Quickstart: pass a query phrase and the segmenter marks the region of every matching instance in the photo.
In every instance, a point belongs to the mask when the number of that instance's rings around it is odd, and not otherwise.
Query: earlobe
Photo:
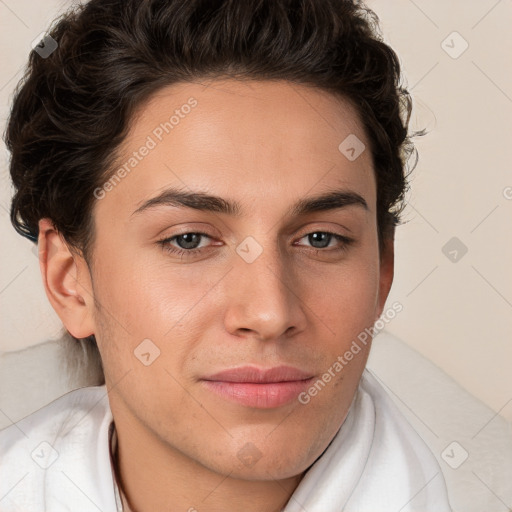
[[[39,224],[39,235],[38,240],[40,268],[44,286],[48,299],[68,331],[76,338],[84,338],[94,333],[93,309],[94,301],[88,268],[83,258],[71,252],[61,234],[56,231],[50,219],[40,219]]]

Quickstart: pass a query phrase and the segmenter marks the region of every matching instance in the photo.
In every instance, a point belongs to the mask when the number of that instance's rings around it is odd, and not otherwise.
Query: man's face
[[[92,292],[96,301],[95,329],[116,422],[150,434],[166,450],[192,460],[213,471],[245,479],[286,478],[301,473],[320,456],[346,417],[368,355],[369,343],[308,401],[300,399],[350,347],[361,331],[372,325],[381,312],[392,280],[392,265],[379,257],[376,211],[376,186],[368,142],[356,113],[349,103],[317,90],[284,82],[244,82],[216,80],[207,84],[179,84],[160,91],[137,113],[119,156],[119,166],[128,163],[119,180],[105,187],[93,210],[96,233],[93,251]],[[239,205],[237,214],[221,209],[197,209],[161,201],[143,204],[170,189],[211,195]],[[334,191],[352,194],[345,203],[340,199],[302,213],[292,210],[296,203]],[[242,370],[241,374],[213,377],[219,372],[248,366],[261,370],[288,365],[301,373],[281,371],[266,376],[274,383],[256,383],[258,376]],[[367,148],[355,160],[361,146],[338,149],[341,142],[354,146],[354,134]]]

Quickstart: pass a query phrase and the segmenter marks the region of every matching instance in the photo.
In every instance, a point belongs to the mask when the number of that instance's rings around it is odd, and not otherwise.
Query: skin
[[[161,90],[139,109],[119,154],[120,165],[141,146],[154,129],[192,96],[199,102],[125,178],[93,206],[96,234],[90,271],[84,259],[72,252],[48,219],[40,220],[41,269],[48,298],[70,333],[79,338],[95,334],[101,354],[119,441],[118,457],[120,478],[132,509],[142,511],[171,510],[226,511],[277,511],[283,508],[309,466],[320,456],[345,420],[367,359],[370,343],[305,406],[296,399],[280,407],[262,409],[231,402],[209,391],[199,379],[214,372],[247,364],[263,368],[286,364],[301,368],[320,378],[360,333],[381,315],[393,278],[393,242],[386,241],[384,252],[379,252],[376,211],[376,186],[371,155],[368,149],[351,162],[337,148],[349,134],[354,134],[370,148],[357,113],[347,100],[310,87],[283,82],[216,80],[206,83],[178,84]],[[241,203],[243,216],[164,205],[132,215],[143,202],[172,186],[212,194]],[[364,198],[369,208],[353,205],[298,217],[287,214],[294,202],[335,189],[353,191]],[[205,248],[199,256],[181,257],[164,251],[158,240],[184,233],[206,232],[198,245]],[[147,367],[133,354],[143,339],[151,339],[161,354]],[[250,235],[263,249],[254,262],[248,263],[235,250]],[[342,251],[333,250],[344,245],[333,237],[323,246],[308,234],[331,232],[354,239]],[[237,455],[248,442],[259,459],[249,467]],[[183,238],[167,245],[185,250]]]

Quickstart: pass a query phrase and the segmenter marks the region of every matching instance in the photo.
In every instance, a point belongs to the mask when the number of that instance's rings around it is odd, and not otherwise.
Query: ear
[[[379,290],[378,307],[377,314],[375,321],[381,316],[388,296],[391,288],[394,276],[394,238],[391,237],[384,240],[382,250],[380,256],[380,267]]]
[[[76,338],[84,338],[95,333],[94,318],[94,299],[90,274],[87,264],[83,258],[71,252],[61,234],[56,231],[50,219],[45,218],[39,221],[39,234],[38,241],[40,268],[47,297],[69,333]]]

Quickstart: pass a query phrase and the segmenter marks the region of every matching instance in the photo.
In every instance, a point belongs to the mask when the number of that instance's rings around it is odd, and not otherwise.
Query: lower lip
[[[300,393],[304,391],[309,385],[313,378],[304,380],[268,383],[227,382],[225,381],[202,381],[205,386],[211,391],[226,399],[236,402],[249,407],[264,409],[276,408],[284,405],[296,399]]]

